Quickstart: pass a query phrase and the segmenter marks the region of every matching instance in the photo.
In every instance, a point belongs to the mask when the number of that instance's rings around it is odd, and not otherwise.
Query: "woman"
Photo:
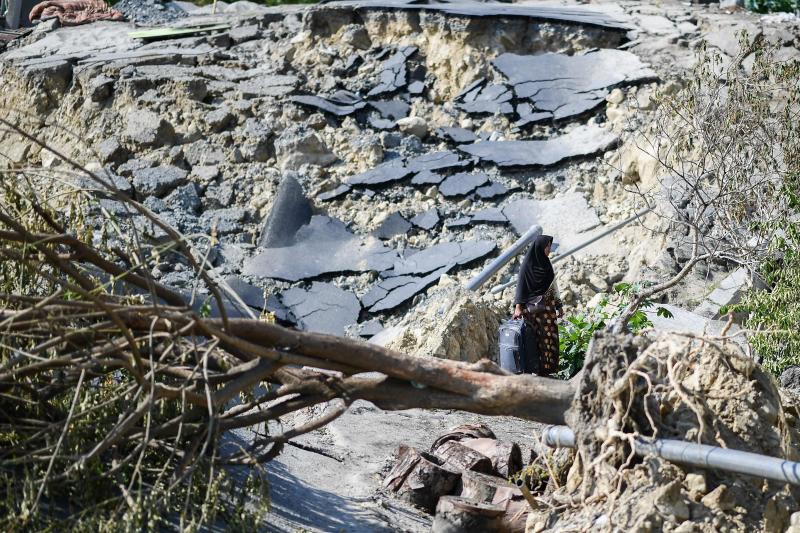
[[[553,237],[546,235],[540,235],[535,240],[525,255],[520,268],[515,298],[514,318],[525,317],[533,327],[537,337],[538,344],[539,374],[547,375],[558,371],[559,355],[559,342],[557,320],[562,314],[562,303],[557,296],[554,271],[549,258]]]

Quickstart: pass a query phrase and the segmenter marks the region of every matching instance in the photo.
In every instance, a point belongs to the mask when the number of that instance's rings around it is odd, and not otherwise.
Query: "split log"
[[[471,533],[475,532],[490,533],[498,533],[507,531],[503,521],[505,511],[502,507],[489,504],[472,502],[460,497],[446,496],[440,499],[436,508],[436,513],[431,533]]]
[[[401,446],[398,453],[398,462],[386,478],[384,486],[397,493],[399,497],[432,513],[434,512],[437,502],[441,496],[452,493],[461,474],[448,469],[442,460],[428,453],[419,451],[411,447]]]
[[[523,468],[521,450],[517,444],[485,438],[480,439],[468,439],[460,442],[465,446],[470,448],[484,455],[490,459],[495,473],[503,477],[508,478]]]
[[[431,446],[431,452],[435,453],[436,449],[446,442],[451,440],[460,441],[466,439],[488,438],[495,439],[495,435],[489,427],[480,423],[475,424],[465,424],[452,428],[446,433],[437,438]]]
[[[493,466],[490,458],[456,441],[452,440],[444,443],[436,449],[435,455],[441,459],[449,466],[458,471],[474,471],[488,474],[492,472]]]
[[[461,478],[457,493],[461,497],[475,502],[490,503],[494,501],[495,495],[499,489],[511,487],[510,483],[506,480],[502,478],[477,472],[462,472]]]

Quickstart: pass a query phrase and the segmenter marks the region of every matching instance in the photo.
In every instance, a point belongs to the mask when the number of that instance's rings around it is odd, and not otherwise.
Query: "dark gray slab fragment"
[[[523,127],[529,125],[547,121],[553,119],[553,113],[549,111],[537,111],[530,101],[526,101],[519,103],[516,107],[516,111],[519,118],[515,124],[518,127]]]
[[[303,330],[338,335],[344,335],[345,327],[357,321],[361,310],[361,305],[355,294],[344,290],[330,283],[314,282],[309,289],[294,287],[282,292],[281,297],[283,304],[287,306],[298,320],[298,327]]]
[[[313,216],[308,225],[304,226],[296,233],[294,244],[286,247],[262,249],[256,256],[245,261],[243,271],[244,275],[249,275],[291,281],[314,278],[325,274],[374,271],[382,271],[391,267],[397,259],[397,253],[373,237],[362,237],[351,233],[341,221],[323,216]]]
[[[248,218],[248,213],[245,209],[238,207],[232,207],[205,211],[200,217],[199,224],[204,232],[209,233],[213,230],[216,230],[217,235],[229,235],[243,232],[245,224]]]
[[[379,75],[379,80],[377,85],[367,93],[367,97],[371,97],[394,92],[406,86],[408,75],[406,64],[407,59],[413,55],[418,49],[413,46],[406,46],[401,48],[382,64],[383,69]]]
[[[381,239],[388,239],[396,235],[407,233],[413,225],[403,217],[398,211],[388,216],[372,234]]]
[[[412,81],[408,86],[408,92],[412,95],[418,95],[422,94],[425,88],[425,85],[423,81]]]
[[[385,119],[395,121],[407,117],[410,110],[410,105],[402,100],[396,100],[392,101],[373,101],[369,102],[370,107],[375,108],[384,120]]]
[[[155,167],[140,169],[133,172],[133,185],[138,195],[145,196],[162,196],[179,186],[184,184],[188,175],[187,171],[171,165],[163,165]]]
[[[294,241],[294,237],[297,231],[311,220],[312,212],[311,204],[304,194],[302,187],[293,175],[287,174],[283,178],[279,186],[269,214],[266,219],[258,242],[259,246],[267,248],[277,248],[291,245]]]
[[[444,225],[448,228],[456,228],[465,227],[471,224],[472,220],[471,216],[463,216],[447,221]]]
[[[371,312],[389,311],[405,303],[437,282],[441,276],[451,269],[453,265],[448,265],[437,270],[426,276],[400,276],[379,281],[362,298],[362,303]]]
[[[285,306],[277,296],[271,294],[265,299],[264,290],[248,283],[236,276],[230,276],[224,280],[230,288],[234,291],[245,304],[260,312],[264,310],[274,314],[277,321],[281,323],[296,324],[297,320],[290,309]]]
[[[365,102],[359,102],[348,104],[338,103],[332,100],[313,95],[300,95],[290,97],[290,100],[301,105],[321,110],[325,112],[333,114],[337,116],[348,116],[367,106]]]
[[[655,73],[634,54],[626,51],[610,49],[601,49],[582,55],[568,55],[556,53],[533,55],[502,54],[493,60],[492,64],[513,84],[517,98],[529,98],[534,108],[527,115],[527,122],[533,121],[533,111],[553,113],[553,119],[561,119],[583,113],[601,104],[611,88],[621,85],[656,79]]]
[[[481,77],[472,82],[465,87],[455,96],[455,100],[467,101],[471,101],[477,95],[481,88],[487,81],[485,77]]]
[[[481,210],[474,213],[472,217],[472,223],[506,224],[509,222],[507,218],[499,208],[493,208],[495,207]]]
[[[521,141],[483,141],[467,145],[460,145],[459,149],[486,162],[490,162],[503,167],[548,166],[573,157],[587,156],[608,150],[617,143],[618,137],[611,132],[597,125],[579,126],[567,134],[549,140]]]
[[[350,185],[365,185],[370,186],[381,185],[401,180],[407,177],[414,171],[408,168],[404,165],[402,160],[398,158],[381,164],[374,168],[360,174],[348,177],[344,181]]]
[[[370,126],[378,130],[389,130],[393,129],[396,125],[396,121],[388,119],[381,118],[378,113],[371,113],[368,118],[368,122]]]
[[[472,174],[463,172],[451,175],[444,180],[439,187],[439,192],[446,197],[450,197],[463,196],[468,194],[475,190],[476,188],[485,184],[489,181],[489,176],[482,172]]]
[[[462,160],[458,153],[453,151],[446,150],[444,151],[432,152],[408,160],[406,166],[412,172],[420,172],[426,170],[431,171],[465,167],[471,164],[471,160]]]
[[[441,138],[457,144],[462,144],[474,142],[477,138],[473,132],[464,128],[454,127],[443,127],[435,130],[436,135]]]
[[[508,114],[513,112],[514,108],[511,102],[513,95],[512,91],[504,85],[496,84],[484,86],[479,92],[471,92],[467,94],[469,101],[456,102],[456,107],[470,114]]]
[[[480,198],[485,199],[489,199],[504,195],[508,193],[509,189],[503,184],[499,182],[493,181],[487,185],[477,188],[475,192]]]
[[[490,254],[495,248],[495,243],[491,241],[467,241],[463,242],[446,242],[435,245],[394,263],[392,269],[381,273],[382,277],[394,277],[398,276],[426,274],[447,265],[463,265]]]
[[[425,230],[431,230],[439,223],[440,219],[438,211],[435,207],[429,210],[418,214],[411,218],[410,221],[413,225]]]
[[[315,199],[322,201],[328,201],[342,196],[351,190],[351,188],[349,185],[343,184],[331,190],[317,195]]]
[[[411,183],[414,185],[425,185],[434,184],[438,185],[440,183],[444,180],[444,176],[436,173],[429,170],[425,170],[418,173],[412,178]]]
[[[367,338],[373,337],[385,329],[384,327],[378,319],[373,319],[357,325],[357,331],[359,336]]]

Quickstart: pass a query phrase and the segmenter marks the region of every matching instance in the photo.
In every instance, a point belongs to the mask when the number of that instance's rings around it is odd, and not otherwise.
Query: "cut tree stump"
[[[388,475],[384,483],[385,487],[397,493],[399,497],[432,513],[440,497],[453,491],[461,473],[447,469],[442,460],[430,454],[405,446],[401,446],[398,451],[398,459],[396,465]]]
[[[521,451],[519,447],[516,443],[505,442],[487,438],[481,438],[477,439],[469,439],[461,441],[461,444],[482,454],[490,459],[495,473],[506,479],[523,468]]]
[[[495,476],[477,472],[466,472],[462,472],[459,489],[457,492],[459,496],[472,501],[486,503],[491,503],[494,499],[497,492],[507,488],[512,488],[512,485],[505,479]]]
[[[471,471],[480,472],[488,474],[493,471],[493,466],[491,460],[483,454],[456,441],[451,440],[444,443],[435,450],[434,454],[445,462],[449,466],[458,471]]]
[[[463,498],[452,496],[445,496],[439,499],[432,528],[432,533],[472,533],[476,532],[487,533],[498,533],[507,531],[507,527],[502,520],[506,512],[502,507],[485,503],[478,503],[469,501]]]

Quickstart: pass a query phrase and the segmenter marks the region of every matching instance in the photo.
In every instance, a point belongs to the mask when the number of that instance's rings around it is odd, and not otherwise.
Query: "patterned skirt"
[[[543,295],[526,305],[526,318],[533,325],[537,338],[539,362],[539,375],[549,375],[556,372],[559,366],[559,336],[557,319],[558,304],[553,290],[549,290]]]

